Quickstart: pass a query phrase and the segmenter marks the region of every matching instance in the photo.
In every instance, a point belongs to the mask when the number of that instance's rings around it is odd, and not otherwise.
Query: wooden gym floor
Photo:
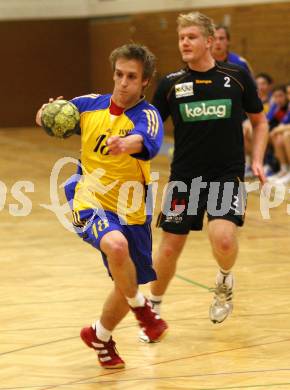
[[[235,268],[236,284],[233,315],[221,325],[213,325],[208,318],[208,309],[212,296],[208,289],[214,285],[216,269],[205,231],[191,234],[179,262],[178,270],[164,301],[162,314],[171,328],[162,343],[148,345],[137,342],[137,324],[130,313],[113,334],[118,348],[127,365],[126,370],[105,371],[98,366],[94,352],[85,347],[79,337],[79,329],[97,317],[111,284],[97,252],[63,227],[53,212],[43,206],[50,204],[50,173],[57,160],[65,156],[78,157],[79,140],[76,136],[64,141],[50,138],[40,129],[0,129],[1,154],[0,159],[0,227],[1,235],[0,258],[0,390],[17,389],[37,390],[60,389],[84,390],[103,389],[165,389],[198,389],[202,390],[233,389],[290,389],[290,229],[287,211],[290,207],[289,197],[270,210],[270,220],[261,218],[259,192],[250,195],[245,228],[240,231],[240,254]],[[15,215],[27,212],[22,207],[15,182],[26,181],[35,183],[25,195],[31,202],[31,211],[27,216]],[[168,159],[162,155],[154,159],[153,170],[161,172],[161,185],[167,181]],[[60,185],[76,168],[72,164],[63,168],[57,185],[62,205],[64,200]],[[154,247],[156,250],[161,233],[153,228]]]

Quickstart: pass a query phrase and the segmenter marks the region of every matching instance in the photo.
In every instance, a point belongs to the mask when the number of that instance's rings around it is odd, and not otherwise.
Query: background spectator
[[[229,52],[230,42],[230,34],[229,30],[226,26],[222,25],[217,25],[215,33],[215,40],[212,47],[212,55],[215,60],[219,61],[232,63],[236,64],[240,66],[250,73],[252,73],[251,68],[246,59],[233,52]]]
[[[288,102],[288,109],[286,113],[278,125],[272,129],[270,137],[274,148],[274,153],[279,163],[280,167],[279,171],[268,180],[277,184],[288,184],[290,181],[290,82],[286,87],[287,96]]]

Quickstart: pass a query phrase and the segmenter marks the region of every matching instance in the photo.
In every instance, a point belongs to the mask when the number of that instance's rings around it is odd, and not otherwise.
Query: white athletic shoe
[[[231,274],[223,276],[219,273],[217,277],[216,288],[212,291],[214,291],[214,298],[209,310],[209,314],[210,320],[214,323],[220,323],[224,321],[231,313],[233,309],[232,297],[233,295],[233,275]]]
[[[145,333],[143,330],[144,329],[140,329],[138,334],[138,338],[140,342],[146,343],[150,344],[148,343],[156,343],[160,342],[160,340],[154,341],[150,340],[150,339]]]
[[[268,179],[267,177],[268,182],[273,183],[278,183],[279,180],[287,174],[287,171],[285,170],[281,170],[279,171],[275,174],[271,176]]]
[[[251,168],[251,166],[246,165],[245,168],[244,177],[247,178],[252,178],[254,176],[253,172]]]
[[[273,183],[275,184],[279,184],[277,185],[281,184],[286,185],[290,183],[290,172],[287,173],[279,178]]]

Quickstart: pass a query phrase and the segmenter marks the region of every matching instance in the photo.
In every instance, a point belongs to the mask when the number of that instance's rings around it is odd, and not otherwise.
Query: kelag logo
[[[232,103],[231,99],[220,99],[216,100],[211,100],[195,102],[184,103],[179,105],[181,115],[184,122],[189,122],[208,120],[213,120],[227,118],[231,117],[231,111]]]

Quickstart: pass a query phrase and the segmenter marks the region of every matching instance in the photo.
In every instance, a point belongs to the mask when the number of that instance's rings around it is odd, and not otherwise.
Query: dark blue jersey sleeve
[[[246,60],[235,53],[231,52],[229,53],[228,54],[227,60],[230,64],[231,63],[238,65],[244,69],[250,74],[252,74],[252,72]]]
[[[138,159],[145,160],[149,160],[156,156],[160,149],[162,144],[163,136],[163,125],[162,120],[157,110],[152,105],[148,105],[147,108],[144,108],[135,123],[135,128],[129,135],[138,134],[143,137],[143,149],[140,153],[132,154],[132,156]]]
[[[70,100],[78,109],[80,113],[80,114],[85,111],[89,111],[93,109],[94,109],[97,101],[99,106],[99,100],[102,98],[106,98],[106,95],[94,94],[87,94],[89,95],[84,95],[77,97],[74,98]]]
[[[83,112],[95,110],[97,108],[105,108],[109,105],[107,104],[110,95],[105,95],[95,94],[90,94],[84,95],[71,99],[70,102],[72,103],[76,106],[80,114],[84,113]],[[81,129],[77,132],[77,134],[81,134]]]
[[[81,113],[85,110],[86,103],[86,99],[82,96],[78,97],[76,97],[70,100],[70,102],[74,104],[77,108],[80,114]]]

